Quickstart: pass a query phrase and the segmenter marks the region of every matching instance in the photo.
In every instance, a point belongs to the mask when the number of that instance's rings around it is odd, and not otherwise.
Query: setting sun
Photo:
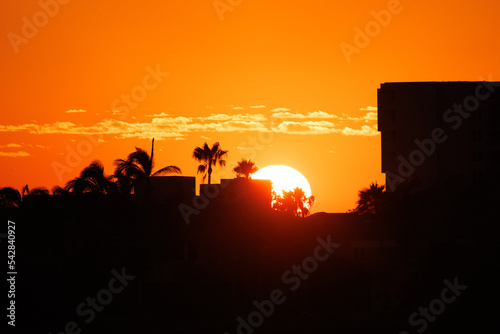
[[[297,187],[301,188],[305,193],[308,198],[312,195],[310,186],[308,181],[301,173],[294,169],[290,167],[282,165],[274,165],[263,168],[258,171],[253,175],[253,179],[268,179],[272,181],[273,186],[273,190],[279,195],[281,195],[283,191],[288,191],[292,190]]]

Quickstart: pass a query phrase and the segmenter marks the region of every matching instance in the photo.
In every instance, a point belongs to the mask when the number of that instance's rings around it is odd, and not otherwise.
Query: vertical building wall
[[[382,172],[386,173],[386,182],[390,191],[395,178],[406,179],[410,177],[416,178],[423,188],[450,182],[468,182],[492,176],[499,166],[497,157],[499,144],[498,135],[499,130],[498,123],[500,104],[499,92],[490,93],[491,86],[484,86],[482,82],[410,82],[408,83],[384,83],[378,90],[378,128],[382,135]]]

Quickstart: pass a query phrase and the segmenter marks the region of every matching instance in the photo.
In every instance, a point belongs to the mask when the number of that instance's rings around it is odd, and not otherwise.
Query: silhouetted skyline
[[[490,0],[471,2],[418,0],[293,2],[276,0],[147,1],[86,1],[43,0],[0,3],[2,96],[0,105],[0,251],[4,257],[0,302],[3,310],[2,333],[111,333],[248,334],[499,333],[497,279],[500,237],[498,220],[500,75],[497,57],[500,3]]]

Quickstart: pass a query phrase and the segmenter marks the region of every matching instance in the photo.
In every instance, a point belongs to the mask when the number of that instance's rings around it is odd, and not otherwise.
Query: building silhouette
[[[139,184],[134,191],[138,198],[147,197],[152,200],[163,203],[170,202],[182,202],[190,200],[195,194],[195,185],[196,181],[195,177],[183,176],[151,176],[146,181]]]
[[[152,176],[137,185],[134,193],[134,197],[138,202],[148,200],[167,207],[171,206],[176,207],[181,203],[190,205],[194,205],[196,209],[204,208],[209,205],[220,207],[238,206],[245,205],[251,207],[256,210],[267,210],[271,208],[272,194],[272,184],[270,180],[258,180],[248,179],[240,177],[232,179],[221,179],[220,184],[200,184],[198,195],[196,191],[196,178],[188,176]]]
[[[257,208],[270,208],[272,187],[272,184],[270,180],[256,180],[239,177],[240,178],[228,179],[221,179],[220,184],[200,184],[200,196],[204,196],[210,198],[214,198],[215,201],[223,205],[231,205],[245,203],[253,206]]]
[[[386,183],[389,191],[393,190],[398,183],[409,178],[417,179],[423,189],[452,182],[468,183],[495,177],[500,163],[500,130],[499,126],[500,112],[500,82],[396,82],[382,84],[378,90],[378,129],[382,135],[382,172],[386,173]]]
[[[17,295],[19,327],[23,333],[45,332],[60,333],[72,322],[84,333],[251,333],[253,329],[241,329],[241,320],[261,324],[253,328],[260,333],[387,333],[414,332],[423,329],[407,319],[420,309],[439,302],[445,278],[471,286],[429,325],[425,333],[492,332],[492,325],[498,327],[496,308],[484,306],[499,295],[496,291],[498,264],[498,193],[494,183],[488,183],[489,192],[464,190],[456,196],[448,198],[432,190],[424,196],[409,194],[390,203],[388,213],[377,218],[351,213],[317,213],[305,218],[293,217],[271,209],[271,184],[270,180],[222,179],[220,184],[202,185],[197,195],[195,177],[163,176],[150,178],[137,186],[134,194],[108,194],[26,195],[19,208],[0,208],[0,218],[15,221],[20,272]],[[424,83],[384,83],[379,90],[379,129],[382,133],[382,167],[388,178],[388,188],[405,179],[416,178],[427,188],[457,180],[464,182],[494,177],[500,160],[498,123],[500,99],[496,90],[499,83],[470,82]],[[133,278],[125,288],[108,299],[105,293],[116,272],[125,272]],[[75,310],[95,299],[102,308],[91,320]],[[320,261],[316,250],[326,239],[339,245],[328,258]],[[283,292],[287,302],[277,305],[261,307],[277,289]],[[192,208],[188,221],[180,208]],[[269,315],[256,320],[260,311]]]

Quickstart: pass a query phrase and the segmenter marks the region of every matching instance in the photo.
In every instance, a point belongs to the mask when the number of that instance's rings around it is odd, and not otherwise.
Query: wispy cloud
[[[290,111],[291,109],[283,107],[279,107],[281,108],[276,108],[271,110],[271,112],[283,112]]]
[[[237,110],[241,110],[245,108],[239,106],[235,106],[231,109]]]
[[[22,147],[22,145],[14,143],[10,143],[6,145],[0,145],[0,148],[18,148]]]
[[[145,117],[168,117],[172,116],[166,113],[162,112],[163,113],[157,114],[145,115]]]
[[[376,121],[377,119],[377,113],[375,112],[369,112],[364,115],[365,116],[357,117],[347,117],[348,120],[353,121],[363,121],[367,122],[372,121]]]
[[[291,113],[287,111],[282,111],[271,114],[273,118],[285,118],[294,119],[292,118],[299,119],[309,118],[320,119],[326,119],[339,118],[339,116],[327,113],[320,110],[316,111],[307,113],[306,115],[298,113]]]
[[[262,114],[229,114],[223,113],[200,117],[173,116],[165,113],[159,113],[147,115],[150,119],[143,122],[139,122],[132,120],[125,121],[114,119],[108,119],[89,125],[76,124],[72,122],[62,121],[42,124],[30,123],[18,125],[0,125],[0,132],[27,132],[31,134],[41,134],[96,135],[96,134],[109,135],[119,138],[143,138],[172,139],[181,140],[191,133],[198,133],[209,138],[209,132],[249,132],[253,131],[308,135],[315,134],[340,134],[348,136],[368,136],[377,135],[376,112],[368,112],[362,117],[350,117],[344,114],[335,115],[319,110],[307,114],[291,113],[287,111],[273,112],[269,118]],[[363,121],[363,126],[356,126],[357,121]]]
[[[257,105],[253,106],[248,107],[254,109],[259,108],[266,108],[266,106],[264,105]]]
[[[295,118],[296,119],[306,118],[307,117],[301,114],[293,113],[291,113],[286,111],[284,112],[277,112],[272,114],[271,116],[274,118],[278,118],[287,119],[287,118],[291,119]]]
[[[338,134],[341,134],[347,136],[374,136],[379,134],[375,125],[373,126],[365,125],[358,129],[354,129],[348,126],[338,127],[333,123],[328,121],[309,121],[303,122],[289,121],[285,121],[272,128],[274,132],[291,134],[304,135]]]
[[[27,131],[32,134],[60,133],[64,132],[71,131],[70,129],[76,125],[70,122],[55,122],[53,123],[40,125],[32,123],[20,125],[0,125],[0,132],[10,132],[23,131]]]
[[[327,113],[320,110],[317,111],[308,113],[307,117],[312,118],[321,118],[325,119],[330,118],[339,118],[339,116]]]
[[[67,110],[66,113],[83,113],[87,112],[87,110],[79,109],[69,109],[71,110]]]
[[[358,136],[374,136],[379,134],[376,125],[372,126],[365,125],[360,128],[362,129],[353,129],[349,127],[345,127],[341,132],[343,134],[349,136],[357,135]]]
[[[374,121],[378,119],[378,117],[377,113],[373,112],[370,112],[366,114],[364,118],[366,120],[374,120]]]
[[[273,131],[291,134],[303,134],[301,135],[310,134],[325,134],[334,133],[335,126],[333,123],[326,121],[322,121],[318,122],[314,121],[299,122],[289,121],[284,121],[277,126],[273,128]]]
[[[28,153],[23,151],[18,151],[20,152],[0,152],[0,156],[7,157],[23,157],[32,156]]]
[[[201,124],[199,123],[194,123],[189,125],[189,129],[193,131],[197,131],[216,132],[235,132],[258,131],[266,132],[270,130],[261,122],[247,121],[226,121],[224,122],[217,122]]]
[[[369,106],[365,107],[360,108],[361,111],[377,111],[378,109],[377,107]]]
[[[212,114],[209,116],[202,117],[198,117],[196,118],[200,120],[219,121],[223,121],[230,120],[231,118],[231,116],[226,114]]]
[[[237,121],[253,121],[257,122],[262,121],[266,121],[267,119],[264,115],[260,114],[238,114],[234,115],[220,114],[211,114],[210,116],[202,117],[198,117],[197,119],[204,121],[230,121],[228,120]]]

